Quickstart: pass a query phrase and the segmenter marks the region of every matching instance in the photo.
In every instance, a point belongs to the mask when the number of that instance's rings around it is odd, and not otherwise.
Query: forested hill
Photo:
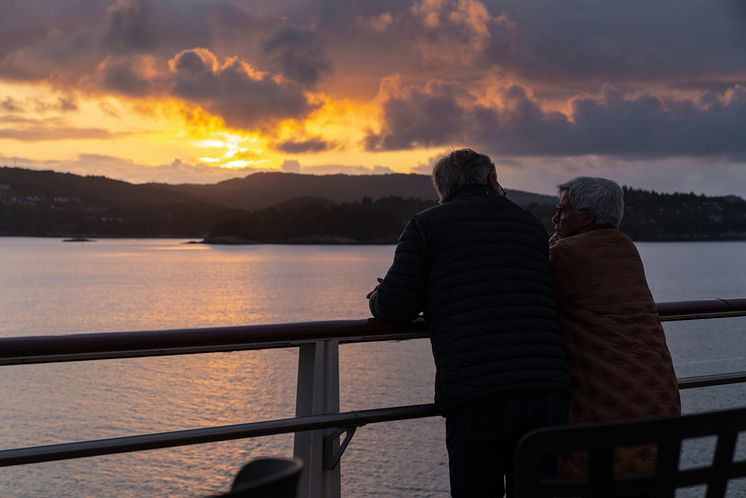
[[[359,175],[308,175],[289,173],[267,172],[253,174],[243,178],[231,179],[211,185],[176,185],[158,184],[157,186],[171,191],[186,194],[207,202],[218,202],[227,206],[250,210],[262,209],[300,197],[310,197],[327,199],[338,203],[360,201],[364,196],[375,200],[385,197],[411,198],[436,201],[437,197],[430,176],[415,174]],[[533,203],[555,205],[556,197],[514,190],[508,190],[511,199],[522,207]]]
[[[11,168],[0,168],[0,235],[123,237],[208,237],[215,242],[342,243],[393,243],[412,214],[436,204],[430,180],[422,175],[332,176],[326,177],[275,173],[255,174],[245,178],[205,186],[152,184],[135,185],[105,178]],[[713,197],[691,194],[666,194],[625,188],[626,208],[622,228],[636,241],[746,240],[746,201],[737,196]],[[556,197],[508,190],[509,198],[533,212],[545,225],[549,233]]]
[[[625,188],[625,213],[621,228],[636,240],[658,241],[681,240],[746,240],[746,201],[740,197],[734,196],[710,197],[688,193],[664,194],[650,191]]]
[[[80,176],[72,174],[4,167],[0,169],[0,235],[65,236],[137,236],[148,237],[171,236],[203,236],[217,220],[232,215],[234,211],[220,204],[201,201],[186,194],[153,185],[137,185],[97,176]]]

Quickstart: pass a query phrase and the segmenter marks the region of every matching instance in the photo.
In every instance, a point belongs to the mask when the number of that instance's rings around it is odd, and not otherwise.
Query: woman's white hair
[[[469,149],[458,149],[437,159],[433,166],[432,179],[441,203],[450,200],[457,192],[470,185],[483,185],[488,184],[488,176],[495,171],[495,166],[489,157]]]
[[[557,186],[561,194],[565,190],[570,201],[576,210],[588,210],[595,214],[595,224],[619,226],[623,217],[624,207],[623,190],[616,182],[607,179],[591,177],[577,177]]]

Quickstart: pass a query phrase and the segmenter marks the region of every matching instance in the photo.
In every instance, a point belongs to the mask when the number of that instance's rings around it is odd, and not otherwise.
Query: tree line
[[[302,242],[307,241],[330,242],[394,243],[407,221],[417,212],[434,205],[433,201],[395,197],[385,197],[374,201],[365,197],[359,202],[341,203],[315,202],[283,208],[273,207],[224,219],[213,225],[207,240],[230,241],[274,242]],[[713,197],[691,194],[663,194],[651,191],[625,188],[625,213],[620,227],[635,241],[746,240],[746,201],[736,196]],[[553,233],[552,218],[555,206],[544,204],[530,204],[525,207],[541,221],[548,233]]]
[[[153,184],[135,185],[106,178],[8,168],[0,168],[0,235],[112,237],[204,237],[211,242],[306,243],[394,243],[405,225],[414,214],[435,204],[435,200],[397,196],[380,197],[362,196],[359,201],[334,201],[326,198],[300,197],[267,207],[253,210],[222,203],[221,196],[196,196],[189,189]],[[625,213],[621,227],[635,241],[746,240],[746,200],[736,196],[710,197],[688,193],[668,194],[625,187]],[[554,230],[550,220],[555,210],[550,198],[523,193],[541,201],[522,205],[542,222],[549,234]],[[243,196],[255,195],[250,191],[242,191]],[[276,183],[286,177],[269,178]],[[291,177],[296,183],[304,179]]]

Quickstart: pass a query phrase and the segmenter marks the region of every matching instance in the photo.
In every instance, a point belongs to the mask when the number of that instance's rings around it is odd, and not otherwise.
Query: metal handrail
[[[127,332],[5,338],[0,339],[0,365],[24,364],[131,357],[219,352],[296,346],[316,341],[333,340],[343,343],[423,338],[429,336],[424,321],[406,325],[394,325],[370,319],[233,327],[224,327],[144,332]],[[333,428],[358,427],[366,424],[429,417],[439,415],[433,404],[416,405],[307,416],[242,424],[23,448],[0,451],[0,467],[220,441],[277,434]],[[719,299],[699,301],[667,302],[657,304],[661,321],[746,316],[746,299]],[[734,372],[725,374],[680,378],[678,388],[683,389],[746,382],[746,372]]]
[[[159,356],[291,347],[318,340],[337,339],[341,343],[414,339],[428,337],[428,330],[424,321],[419,320],[411,324],[389,324],[376,319],[368,319],[225,327],[125,332],[118,332],[0,338],[0,365],[26,364],[153,356]],[[746,298],[739,298],[657,303],[657,307],[661,321],[687,320],[746,316]]]
[[[367,424],[430,417],[438,415],[434,404],[423,404],[354,411],[335,414],[327,414],[222,426],[148,434],[142,435],[21,448],[0,451],[0,467],[28,464],[163,448],[247,438],[340,427],[359,427]]]
[[[49,336],[36,336],[0,338],[0,365],[27,364],[189,354],[293,347],[321,340],[336,339],[343,343],[415,339],[429,337],[427,326],[422,319],[410,324],[391,324],[375,319],[363,319],[259,325],[123,332],[90,333]]]
[[[155,449],[166,448],[205,443],[340,427],[360,427],[368,424],[439,416],[435,404],[420,404],[301,417],[159,433],[21,448],[0,451],[0,467],[37,463]],[[746,372],[693,377],[679,379],[679,389],[686,389],[746,382]]]

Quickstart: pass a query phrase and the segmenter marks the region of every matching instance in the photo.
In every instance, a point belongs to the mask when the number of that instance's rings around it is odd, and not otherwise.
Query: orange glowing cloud
[[[680,4],[599,0],[553,12],[526,1],[430,0],[371,2],[202,2],[162,2],[150,0],[71,1],[67,2],[14,2],[0,19],[0,149],[5,157],[27,158],[32,165],[60,159],[83,169],[98,160],[117,173],[151,166],[166,175],[205,176],[298,166],[298,171],[425,171],[427,160],[451,146],[468,145],[487,152],[506,164],[544,164],[541,158],[589,158],[663,161],[672,158],[712,158],[741,165],[746,145],[737,130],[746,128],[746,70],[741,62],[746,12],[731,2],[684,0]]]

